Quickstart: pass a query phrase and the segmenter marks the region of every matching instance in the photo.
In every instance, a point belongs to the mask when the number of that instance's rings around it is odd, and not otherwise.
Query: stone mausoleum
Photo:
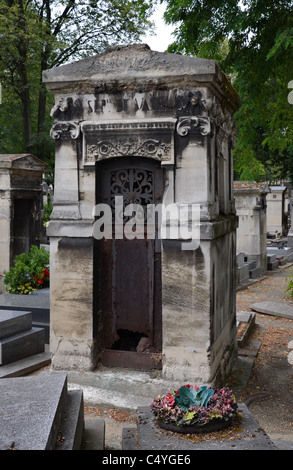
[[[16,256],[29,250],[32,245],[40,246],[41,226],[42,191],[43,175],[49,166],[47,164],[34,156],[30,154],[0,154],[0,272],[9,271],[14,261]]]
[[[267,195],[271,192],[267,183],[239,182],[234,181],[234,186],[235,206],[239,220],[237,232],[237,251],[246,253],[247,261],[255,261],[255,273],[257,277],[265,274],[267,270],[267,205],[266,201]]]
[[[51,266],[50,348],[53,355],[52,368],[94,370],[100,365],[148,370],[161,369],[163,378],[177,382],[219,383],[230,369],[237,353],[235,306],[236,276],[236,233],[237,223],[233,195],[233,113],[240,107],[239,98],[229,81],[214,61],[152,51],[146,44],[111,47],[103,54],[45,71],[42,77],[46,87],[55,94],[55,105],[50,113],[55,119],[50,135],[56,140],[56,157],[54,207],[47,233],[50,238]],[[140,229],[133,238],[125,236],[126,218],[118,225],[109,223],[96,208],[110,207],[115,221],[116,211],[115,200],[119,196],[123,202],[122,209],[134,203],[143,208]],[[148,237],[145,216],[149,204],[178,208],[170,217],[165,212],[156,224],[153,237]],[[174,229],[180,223],[186,229],[198,228],[198,240],[176,236]],[[98,237],[101,220],[105,220],[103,237]],[[201,209],[196,220],[192,215],[194,206]],[[178,221],[181,211],[188,215]]]

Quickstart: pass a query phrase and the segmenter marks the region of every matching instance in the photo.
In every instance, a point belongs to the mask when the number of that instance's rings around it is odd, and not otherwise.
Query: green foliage
[[[47,286],[49,281],[49,271],[48,267],[49,261],[49,253],[43,247],[39,249],[38,247],[32,246],[30,250],[17,256],[13,265],[8,272],[4,272],[4,284],[7,291],[14,294],[29,294],[38,289]]]
[[[290,296],[293,297],[293,275],[292,273],[285,279],[288,280],[289,280],[287,287],[285,291],[285,292],[289,292]]]
[[[185,423],[191,422],[194,418],[196,414],[196,412],[194,411],[187,411],[183,418]]]
[[[49,223],[50,218],[53,208],[52,202],[50,196],[48,196],[48,200],[46,204],[44,204],[44,216],[43,221],[45,225],[48,221]]]
[[[189,387],[184,386],[179,389],[179,392],[176,396],[175,401],[176,405],[180,407],[183,411],[187,411],[190,407],[195,406],[199,407],[206,406],[214,392],[214,390],[206,387],[205,385],[198,390],[194,389],[195,388]]]
[[[49,161],[54,153],[54,145],[48,134],[53,120],[49,116],[49,110],[53,105],[53,95],[47,91],[42,83],[42,71],[81,58],[103,52],[108,45],[134,43],[151,27],[149,19],[153,11],[153,3],[157,0],[126,0],[122,2],[115,0],[31,0],[0,0],[0,81],[3,87],[2,99],[3,103],[0,107],[0,153],[19,153],[30,152],[42,159]]]
[[[241,98],[242,106],[235,116],[238,128],[237,143],[234,153],[236,170],[241,179],[263,179],[268,175],[273,179],[281,179],[292,175],[288,167],[292,158],[293,131],[292,106],[288,101],[288,84],[293,78],[292,64],[293,60],[293,0],[248,0],[238,1],[214,0],[207,2],[188,0],[166,0],[167,6],[165,17],[167,22],[176,26],[175,34],[176,40],[169,48],[169,52],[177,52],[216,60],[226,74],[230,75],[233,83]]]

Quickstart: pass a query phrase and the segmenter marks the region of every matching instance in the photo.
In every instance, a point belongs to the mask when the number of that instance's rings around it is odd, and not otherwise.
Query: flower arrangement
[[[36,246],[32,246],[30,250],[17,256],[13,265],[8,272],[4,272],[5,277],[3,281],[6,290],[12,294],[17,294],[28,295],[41,288],[49,286],[49,280],[50,274],[48,265],[49,263],[49,252],[46,251],[44,247],[38,249]]]
[[[233,417],[237,416],[237,403],[232,391],[227,388],[213,389],[205,386],[199,387],[188,384],[182,386],[176,391],[169,393],[165,396],[159,396],[151,403],[151,410],[156,419],[159,424],[168,429],[166,425],[171,425],[173,431],[182,428],[186,431],[192,428],[197,429],[192,432],[201,432],[207,429],[211,429],[211,425],[219,424],[224,427],[231,423]]]

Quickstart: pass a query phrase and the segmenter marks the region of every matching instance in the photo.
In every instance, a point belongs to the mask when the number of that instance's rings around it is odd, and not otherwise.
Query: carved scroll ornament
[[[53,126],[50,132],[50,136],[55,140],[62,138],[78,139],[80,132],[80,126],[77,124],[73,122],[58,122],[53,125]]]
[[[204,136],[209,135],[211,132],[211,125],[210,118],[205,116],[187,116],[185,117],[180,117],[178,121],[177,128],[176,128],[179,135],[183,137],[187,135],[192,129],[196,129],[197,130]]]

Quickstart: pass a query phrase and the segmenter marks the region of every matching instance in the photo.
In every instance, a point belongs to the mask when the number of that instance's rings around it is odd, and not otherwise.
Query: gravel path
[[[261,346],[255,361],[249,381],[242,393],[242,400],[248,405],[249,409],[261,426],[273,440],[293,441],[293,365],[288,356],[290,352],[289,344],[293,339],[293,321],[267,315],[256,314],[256,326],[250,339],[261,341]],[[250,311],[250,305],[256,302],[264,301],[281,302],[293,306],[293,299],[285,291],[288,284],[288,275],[293,272],[293,265],[269,275],[264,280],[260,281],[237,293],[237,311]]]

